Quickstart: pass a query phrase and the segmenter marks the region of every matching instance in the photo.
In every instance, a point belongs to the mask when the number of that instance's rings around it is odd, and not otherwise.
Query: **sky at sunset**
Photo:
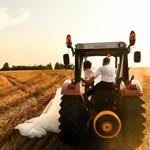
[[[150,43],[149,39],[150,33],[150,23],[149,19],[150,9],[150,4],[149,0],[144,0],[140,1],[136,0],[4,0],[0,0],[0,66],[1,68],[6,61],[11,65],[29,65],[40,64],[45,65],[51,62],[53,65],[57,62],[62,62],[62,55],[68,52],[65,43],[66,34],[71,34],[73,43],[73,45],[79,42],[99,42],[122,41],[129,43],[128,39],[130,31],[133,30],[136,32],[136,45],[132,48],[132,52],[129,57],[132,59],[133,52],[137,50],[141,50],[142,58],[140,64],[131,64],[132,67],[137,66],[150,67]]]

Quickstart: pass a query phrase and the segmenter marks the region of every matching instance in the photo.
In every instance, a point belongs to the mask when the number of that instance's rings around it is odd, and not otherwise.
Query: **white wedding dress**
[[[58,120],[60,116],[59,114],[61,99],[61,88],[58,88],[55,96],[49,103],[43,111],[41,115],[38,117],[33,118],[22,123],[16,126],[15,129],[18,129],[21,135],[26,136],[28,136],[30,138],[38,137],[39,138],[47,134],[47,131],[51,131],[57,133],[59,133],[59,124],[60,126],[59,120]]]

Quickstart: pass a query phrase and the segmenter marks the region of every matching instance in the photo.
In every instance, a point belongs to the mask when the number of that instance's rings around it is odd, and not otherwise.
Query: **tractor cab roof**
[[[120,56],[127,52],[127,47],[126,43],[122,42],[104,42],[102,43],[80,43],[75,45],[75,53],[78,55],[85,56],[83,57],[90,56],[107,56],[105,55],[109,54],[113,56]]]

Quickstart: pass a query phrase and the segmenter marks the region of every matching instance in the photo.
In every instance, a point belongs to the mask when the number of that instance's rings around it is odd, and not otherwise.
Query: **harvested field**
[[[40,115],[42,111],[50,100],[52,99],[54,95],[57,88],[61,86],[65,79],[73,77],[73,73],[68,71],[69,72],[61,71],[13,71],[11,72],[0,72],[0,82],[1,80],[0,89],[0,145],[1,149],[13,149],[17,148],[18,143],[14,132],[15,132],[14,127],[18,124],[23,122],[27,119]],[[18,137],[22,138],[18,133],[17,137]],[[16,147],[12,146],[13,145],[15,145],[16,143]]]
[[[150,82],[150,68],[133,68],[129,71],[131,75],[135,75],[135,79],[139,79],[143,87],[144,94],[141,98],[137,98],[129,99],[124,100],[124,105],[122,113],[123,117],[123,129],[121,133],[117,138],[110,140],[105,140],[99,139],[91,133],[87,133],[83,138],[79,147],[75,148],[71,146],[66,144],[64,145],[59,139],[58,135],[54,133],[49,133],[44,137],[39,139],[37,138],[31,139],[24,137],[19,134],[17,130],[14,130],[14,127],[20,123],[24,122],[26,120],[40,115],[43,110],[48,103],[53,97],[57,88],[61,86],[64,80],[73,77],[73,72],[69,71],[20,71],[4,72],[0,72],[0,149],[3,150],[26,150],[30,149],[35,150],[44,150],[48,149],[57,150],[72,150],[76,149],[91,150],[100,150],[98,149],[107,150],[149,150],[150,140],[150,103],[150,96],[149,92]]]

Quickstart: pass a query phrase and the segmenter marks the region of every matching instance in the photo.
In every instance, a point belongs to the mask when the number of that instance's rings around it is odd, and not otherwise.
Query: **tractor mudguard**
[[[61,94],[64,95],[82,95],[80,94],[84,93],[84,89],[82,85],[80,84],[82,83],[74,83],[70,80],[65,80],[62,86],[62,89]]]
[[[125,87],[123,90],[123,96],[142,96],[143,94],[143,90],[141,85],[139,81],[137,80],[132,80],[131,83],[126,86]]]

